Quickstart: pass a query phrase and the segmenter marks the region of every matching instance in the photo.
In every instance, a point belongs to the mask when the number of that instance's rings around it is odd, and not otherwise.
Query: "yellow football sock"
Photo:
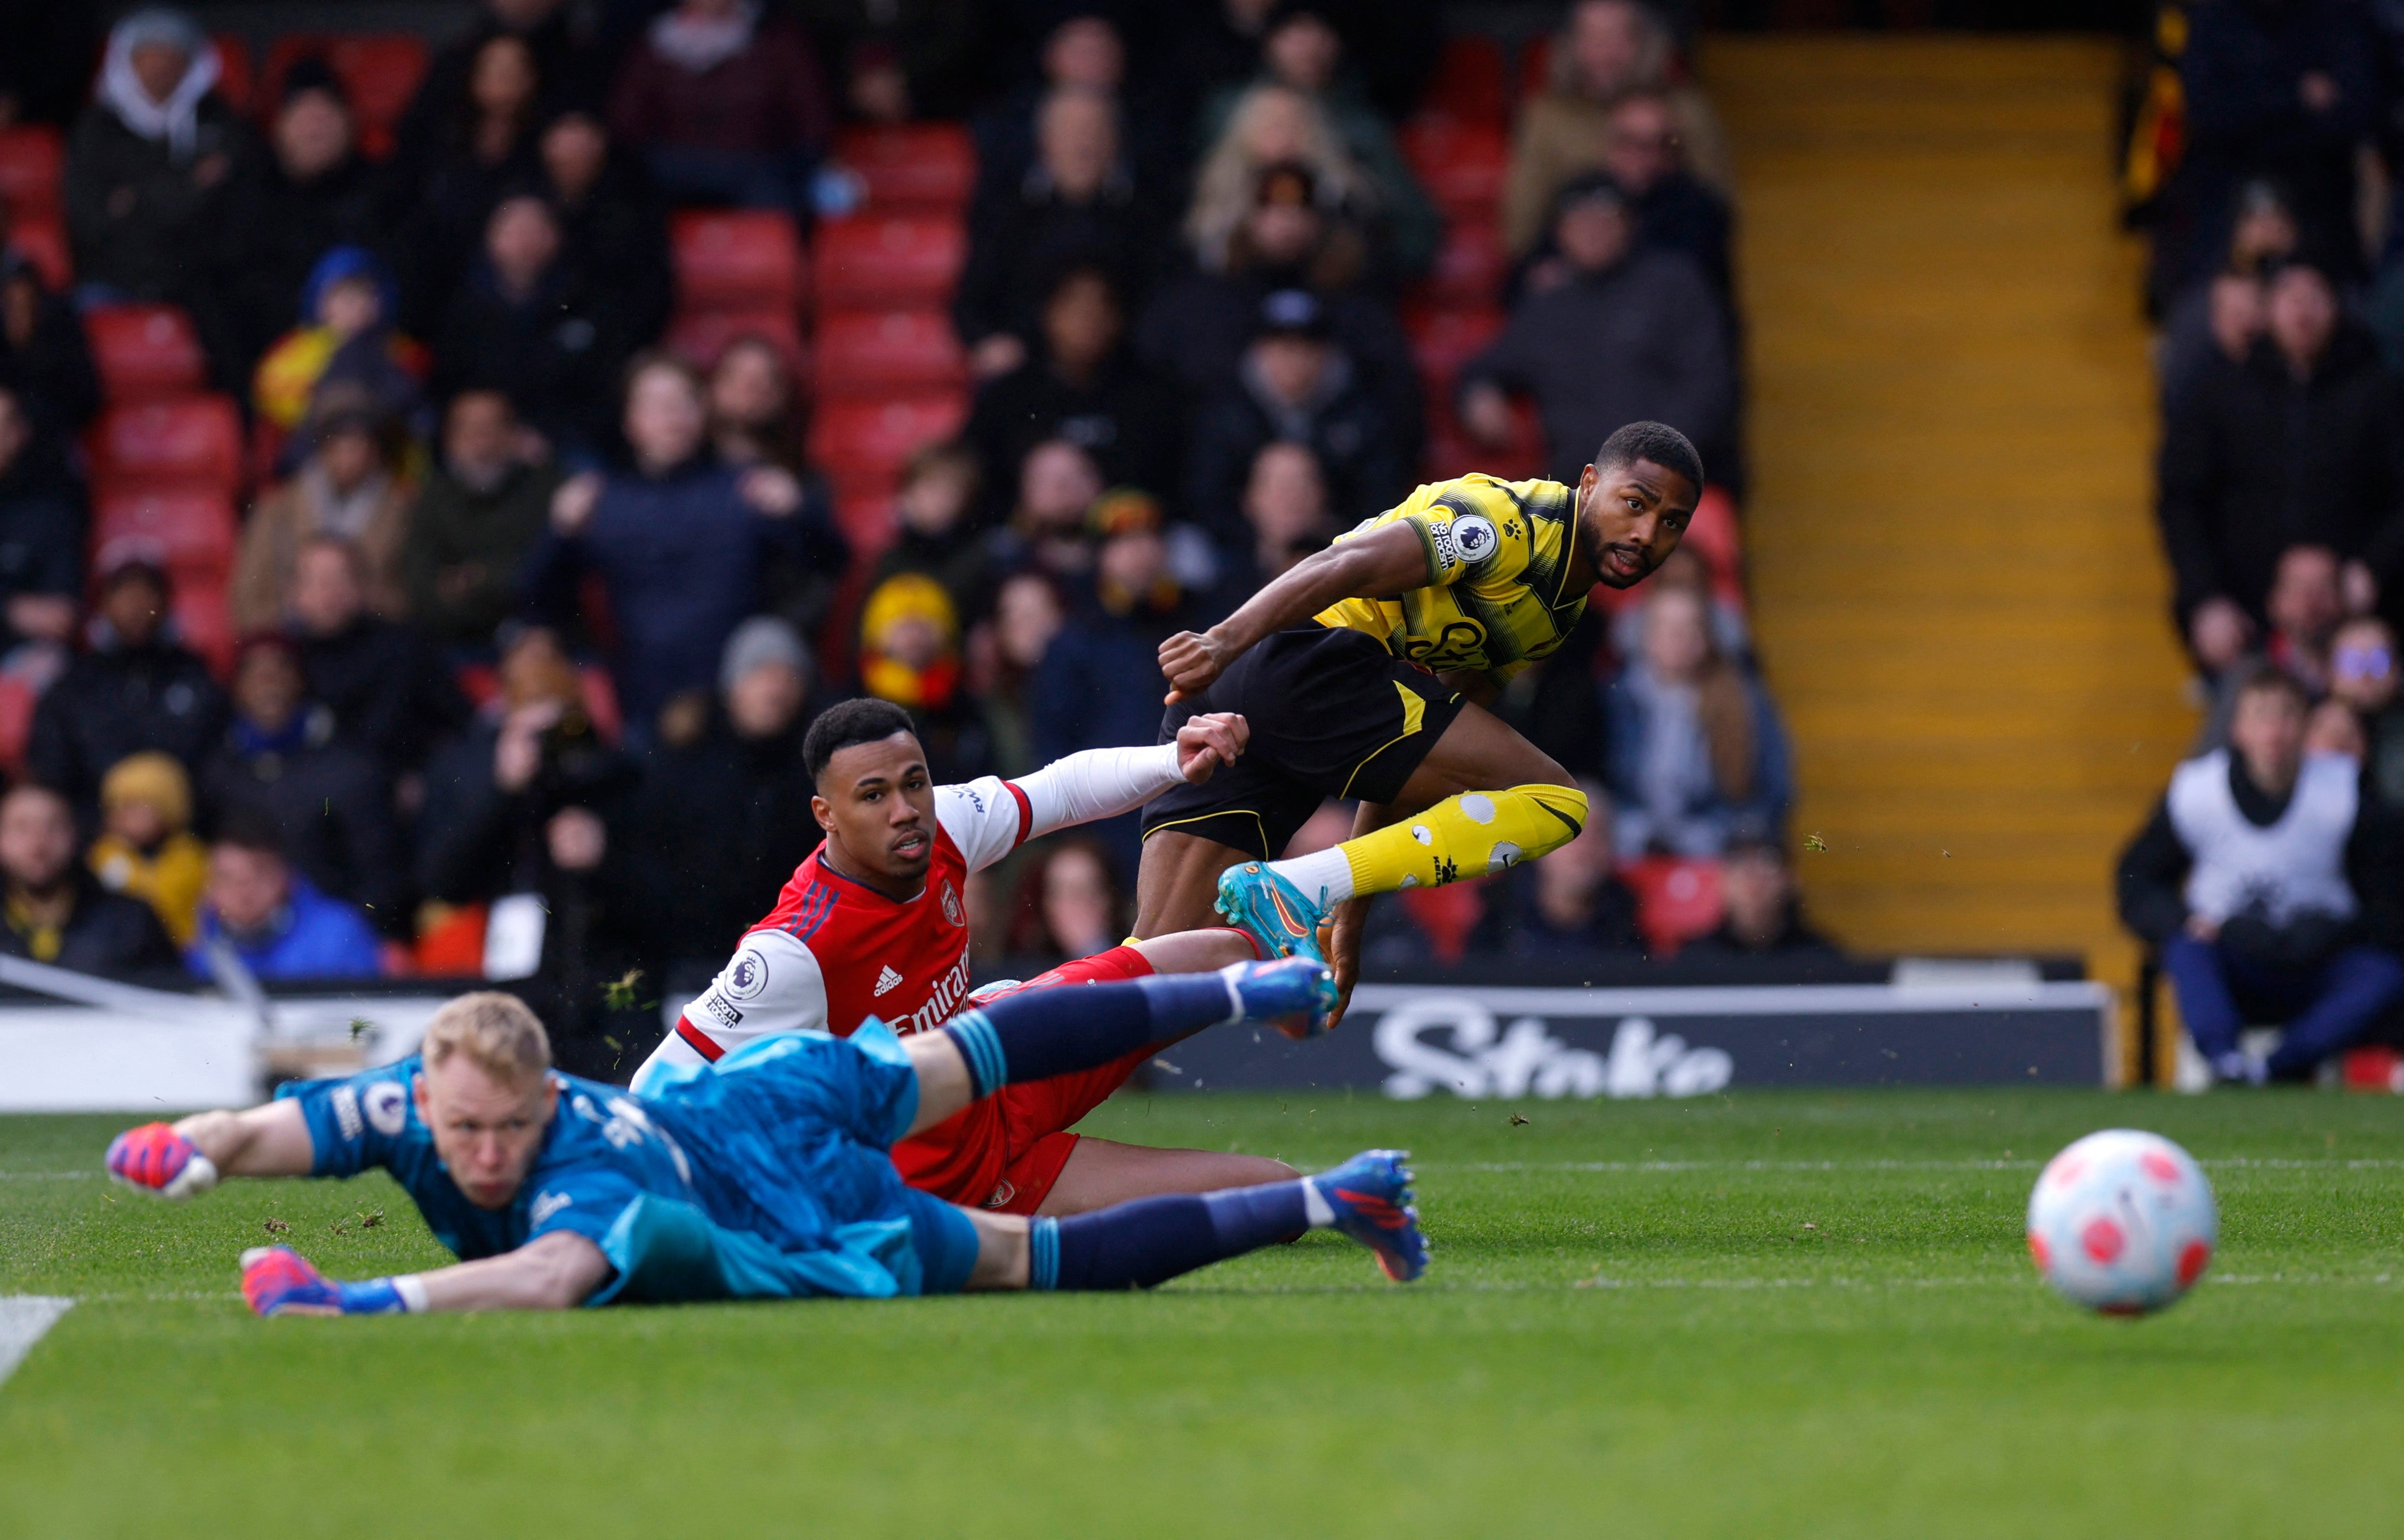
[[[1587,813],[1587,797],[1577,789],[1547,784],[1529,784],[1497,791],[1457,794],[1399,823],[1345,842],[1323,855],[1277,864],[1281,871],[1311,862],[1313,870],[1285,872],[1306,894],[1325,904],[1353,896],[1438,885],[1500,871],[1556,850],[1580,833]],[[1325,858],[1341,854],[1349,875],[1349,885],[1338,876]]]

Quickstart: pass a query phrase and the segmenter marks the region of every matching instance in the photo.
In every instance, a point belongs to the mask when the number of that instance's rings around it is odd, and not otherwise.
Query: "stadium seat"
[[[440,917],[426,927],[417,941],[412,960],[416,973],[428,977],[481,978],[488,912],[487,905],[478,903],[447,908]]]
[[[221,681],[231,677],[237,642],[225,584],[220,582],[176,581],[171,602],[172,614],[183,644],[199,655]]]
[[[876,215],[948,214],[962,208],[969,200],[976,175],[975,153],[968,132],[957,123],[933,122],[897,126],[850,128],[838,134],[833,159],[861,178],[868,212]]]
[[[56,212],[45,212],[32,218],[20,217],[10,223],[7,245],[29,260],[44,281],[53,290],[63,290],[72,286],[74,274],[71,249],[63,223]]]
[[[810,354],[792,312],[785,310],[684,311],[672,317],[664,341],[670,350],[699,370],[709,371],[733,343],[752,336],[764,338],[776,347],[799,390],[807,391],[811,376]]]
[[[1511,402],[1514,430],[1510,443],[1492,449],[1470,440],[1453,420],[1450,401],[1444,398],[1428,401],[1430,428],[1425,472],[1430,479],[1444,480],[1479,470],[1512,482],[1543,476],[1546,463],[1546,447],[1542,427],[1531,403],[1516,398]]]
[[[1523,100],[1540,94],[1549,86],[1554,37],[1548,34],[1543,34],[1530,39],[1522,49],[1519,64],[1519,86]]]
[[[689,312],[721,310],[797,312],[804,299],[804,270],[800,242],[790,217],[776,211],[681,211],[672,218],[671,234],[679,308]]]
[[[837,481],[839,493],[890,485],[910,455],[924,445],[952,438],[966,421],[967,403],[963,393],[949,392],[826,402],[814,415],[807,446],[809,457]]]
[[[1489,221],[1500,200],[1509,158],[1508,143],[1501,127],[1484,121],[1468,122],[1421,114],[1405,124],[1401,135],[1404,153],[1433,202],[1455,222]]]
[[[837,494],[835,523],[853,551],[855,567],[882,554],[893,542],[897,535],[893,499],[889,491],[853,491]]]
[[[1721,867],[1715,861],[1650,855],[1620,867],[1619,875],[1637,894],[1638,923],[1649,948],[1656,957],[1672,955],[1684,944],[1716,930],[1724,913]]]
[[[1505,64],[1502,47],[1491,38],[1469,35],[1447,39],[1422,103],[1424,110],[1465,122],[1502,126],[1506,120]]]
[[[178,307],[160,303],[103,306],[84,313],[83,323],[105,395],[112,403],[151,400],[200,391],[205,385],[205,360],[191,319]]]
[[[5,771],[12,782],[23,775],[25,756],[37,694],[32,683],[17,674],[0,674],[0,771]]]
[[[216,91],[237,116],[248,117],[258,105],[258,93],[251,49],[245,38],[237,34],[220,32],[210,35],[218,54],[220,71]]]
[[[13,221],[37,215],[52,215],[58,211],[63,166],[63,142],[58,130],[48,125],[35,124],[0,130],[0,201],[4,201]]]
[[[90,544],[95,553],[114,540],[132,537],[154,542],[163,553],[168,567],[176,578],[221,581],[231,573],[236,549],[237,515],[231,497],[219,490],[170,490],[153,491],[107,491],[94,500]]]
[[[312,55],[322,56],[344,87],[358,121],[362,152],[380,160],[392,147],[392,133],[417,91],[429,64],[428,51],[422,38],[408,33],[348,34],[301,34],[280,36],[268,51],[260,81],[259,108],[271,113],[281,95],[284,78],[294,63]]]
[[[1478,308],[1494,306],[1501,298],[1508,262],[1495,226],[1491,218],[1456,219],[1447,226],[1433,266],[1420,290],[1431,304],[1453,308]]]
[[[1431,394],[1447,399],[1462,365],[1493,342],[1505,322],[1501,310],[1489,306],[1480,308],[1417,309],[1405,315],[1405,325],[1418,371]]]
[[[1482,877],[1433,888],[1407,889],[1397,895],[1397,901],[1429,943],[1433,960],[1447,966],[1459,963],[1466,954],[1474,932],[1487,913],[1487,899],[1481,889],[1489,879]]]
[[[822,316],[816,337],[819,388],[822,398],[891,395],[919,391],[958,388],[966,384],[965,357],[948,315],[936,310],[882,312],[833,311]]]
[[[89,448],[97,485],[104,493],[181,488],[231,493],[242,485],[243,441],[237,413],[229,398],[215,394],[114,407],[105,412],[89,434]]]
[[[966,257],[966,231],[957,218],[861,216],[822,223],[814,254],[816,292],[820,310],[884,310],[939,307],[948,303]]]

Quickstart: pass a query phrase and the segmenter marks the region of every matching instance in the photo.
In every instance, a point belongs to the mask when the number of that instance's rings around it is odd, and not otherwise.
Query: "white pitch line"
[[[2036,1170],[2045,1163],[2036,1159],[1936,1160],[1776,1161],[1753,1160],[1502,1162],[1410,1162],[1415,1171],[1642,1173],[1669,1173],[1718,1170],[1802,1172]],[[2404,1168],[2404,1159],[2378,1158],[2339,1159],[2225,1157],[2201,1160],[2208,1169],[2303,1170],[2391,1169]]]
[[[73,1298],[37,1295],[0,1295],[0,1383],[4,1383],[41,1337],[76,1303]]]

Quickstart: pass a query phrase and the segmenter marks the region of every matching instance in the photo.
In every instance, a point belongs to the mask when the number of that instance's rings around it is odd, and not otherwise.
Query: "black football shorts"
[[[1248,749],[1233,767],[1222,766],[1202,785],[1181,784],[1153,800],[1144,810],[1142,833],[1171,830],[1198,835],[1262,858],[1276,857],[1327,797],[1391,802],[1460,711],[1464,700],[1426,670],[1393,657],[1376,638],[1359,631],[1314,623],[1275,633],[1249,651],[1198,697],[1178,701],[1166,710],[1159,741],[1166,742],[1195,713],[1230,712],[1244,716],[1251,731]]]

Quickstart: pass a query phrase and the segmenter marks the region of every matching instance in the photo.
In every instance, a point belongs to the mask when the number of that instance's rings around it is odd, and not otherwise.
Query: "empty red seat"
[[[204,387],[205,362],[196,330],[186,312],[173,305],[133,304],[100,307],[84,313],[83,321],[97,371],[108,399],[119,402],[147,400],[195,392]]]
[[[672,243],[679,304],[683,310],[797,311],[803,299],[804,271],[801,245],[790,217],[776,211],[680,211],[672,220]]]
[[[24,775],[24,758],[38,694],[30,681],[15,674],[0,674],[0,768],[13,780]]]
[[[1499,125],[1506,119],[1505,65],[1502,49],[1492,39],[1480,36],[1456,36],[1446,41],[1423,102],[1423,109],[1467,121]]]
[[[682,311],[672,318],[664,340],[668,349],[705,372],[711,369],[733,343],[749,337],[762,337],[777,348],[797,388],[806,390],[810,375],[809,354],[801,337],[798,324],[791,311]]]
[[[889,485],[910,455],[924,445],[953,438],[966,420],[967,403],[963,393],[950,392],[876,399],[828,401],[815,413],[809,435],[809,456],[849,488],[864,492],[880,483]]]
[[[217,33],[211,35],[211,41],[217,50],[220,71],[216,91],[236,115],[247,117],[257,105],[257,89],[251,51],[247,41],[238,34]]]
[[[231,399],[215,394],[114,407],[105,412],[91,432],[89,445],[96,483],[107,493],[171,488],[234,491],[242,483],[243,442],[238,415]]]
[[[969,133],[957,123],[929,123],[847,129],[838,136],[833,158],[862,179],[868,211],[876,214],[943,214],[957,210],[967,203],[975,180],[976,159]]]
[[[1500,300],[1508,262],[1493,221],[1483,218],[1472,221],[1455,221],[1447,227],[1433,265],[1423,284],[1422,293],[1433,304],[1449,308],[1491,307]]]
[[[964,228],[958,219],[941,217],[888,217],[871,215],[829,221],[821,225],[815,253],[815,285],[820,309],[888,310],[935,307],[948,302],[964,261],[967,243]]]
[[[323,57],[344,88],[359,124],[362,151],[378,158],[391,148],[391,133],[416,92],[429,64],[428,51],[423,40],[411,33],[384,34],[293,34],[279,37],[268,52],[260,84],[262,108],[270,111],[281,96],[284,78],[294,63],[312,55]]]
[[[1685,943],[1716,930],[1724,912],[1721,868],[1716,861],[1649,855],[1621,867],[1619,875],[1637,894],[1638,923],[1650,950],[1657,957],[1671,954]]]
[[[34,218],[18,217],[9,224],[7,247],[20,253],[32,263],[45,284],[55,290],[63,290],[73,283],[72,254],[63,223],[54,212],[46,212]]]
[[[1435,203],[1456,221],[1489,219],[1499,202],[1507,171],[1510,149],[1500,126],[1421,115],[1405,125],[1401,138],[1405,157]]]
[[[236,547],[237,515],[230,496],[218,490],[172,488],[149,491],[110,490],[94,499],[91,545],[95,553],[119,539],[135,538],[155,544],[177,579],[222,580],[231,572]]]
[[[1413,357],[1422,379],[1434,394],[1447,395],[1463,364],[1490,344],[1505,324],[1502,311],[1489,305],[1478,308],[1447,308],[1415,311],[1405,317]]]
[[[822,396],[888,396],[900,393],[957,388],[966,383],[965,358],[948,315],[937,310],[881,312],[836,311],[822,316],[817,337],[819,390]]]
[[[57,211],[63,166],[63,143],[58,130],[48,125],[36,124],[0,129],[0,200],[5,200],[13,218],[20,221],[33,215],[49,215]]]

